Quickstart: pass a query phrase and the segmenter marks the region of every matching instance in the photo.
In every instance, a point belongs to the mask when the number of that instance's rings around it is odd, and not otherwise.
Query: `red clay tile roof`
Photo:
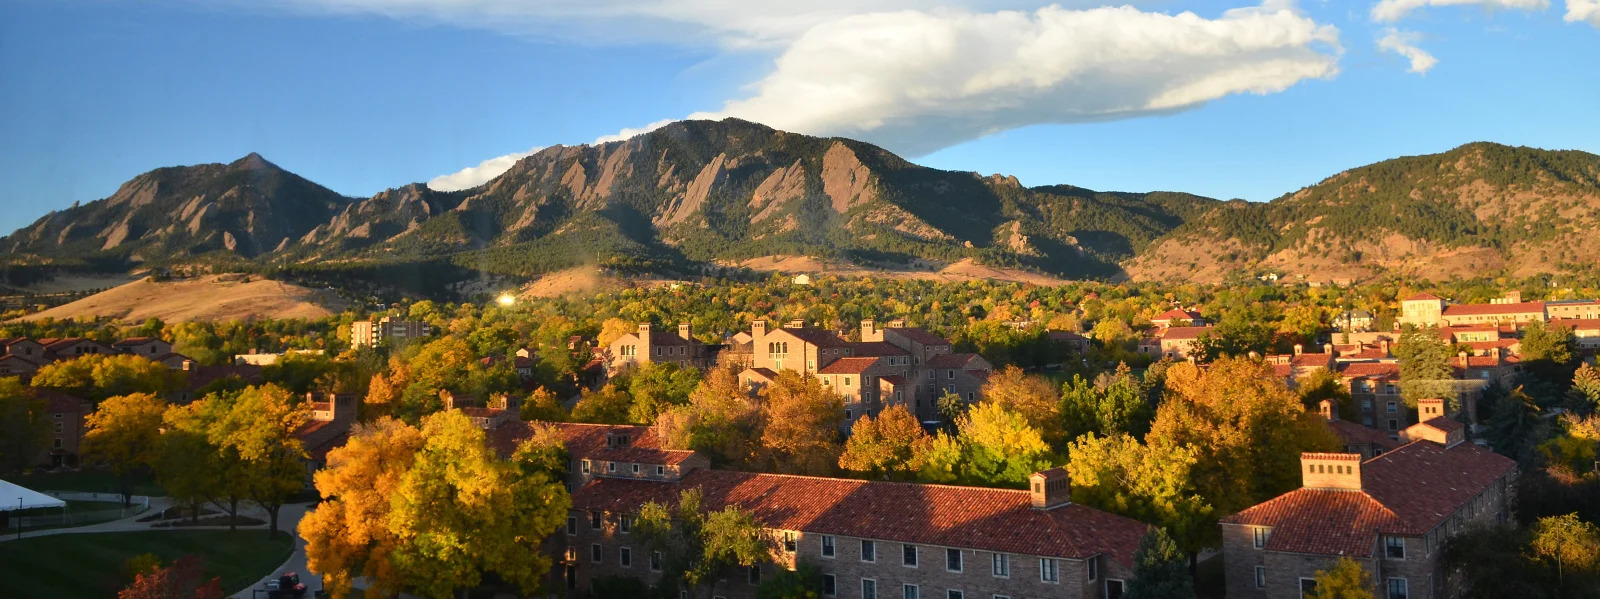
[[[1332,356],[1325,353],[1304,353],[1292,356],[1290,360],[1293,365],[1300,367],[1325,367],[1330,363]]]
[[[1224,523],[1273,527],[1267,550],[1333,555],[1370,556],[1380,534],[1421,535],[1434,528],[1501,477],[1515,469],[1514,461],[1466,442],[1449,448],[1420,439],[1361,463],[1362,491],[1350,491],[1301,488],[1222,519]]]
[[[1433,294],[1425,292],[1420,292],[1404,299],[1403,301],[1437,300],[1440,300],[1441,298]]]
[[[789,334],[807,343],[820,347],[846,347],[847,342],[832,332],[826,330],[813,328],[782,328],[778,330]]]
[[[1338,355],[1337,360],[1378,360],[1390,357],[1390,353],[1385,351],[1381,348],[1369,348],[1356,352],[1342,353]]]
[[[906,338],[914,342],[927,346],[950,345],[950,341],[940,336],[918,327],[898,327],[896,328],[890,328],[885,330],[893,331]]]
[[[573,457],[609,461],[672,465],[677,464],[694,455],[692,451],[663,449],[653,427],[640,425],[613,425],[570,423],[551,423],[561,434],[569,454]],[[521,442],[532,435],[532,424],[519,420],[514,420],[487,431],[489,445],[501,456],[510,456]],[[612,433],[627,434],[631,439],[628,445],[615,448],[609,446],[607,436]]]
[[[1274,363],[1272,365],[1275,376],[1282,378],[1287,378],[1293,375],[1293,365],[1285,363]]]
[[[887,342],[855,342],[847,344],[854,355],[864,357],[887,356],[904,356],[910,354],[905,350]]]
[[[1187,320],[1191,321],[1201,319],[1201,315],[1197,312],[1183,310],[1174,308],[1155,317],[1151,321],[1162,320]]]
[[[1391,378],[1399,376],[1399,366],[1397,362],[1372,362],[1368,363],[1350,363],[1340,365],[1340,372],[1343,377],[1348,378],[1366,377],[1371,378]]]
[[[1545,303],[1541,301],[1503,304],[1458,304],[1447,307],[1443,312],[1443,316],[1482,315],[1543,313],[1545,309]]]
[[[1173,327],[1167,328],[1161,336],[1162,340],[1192,340],[1197,338],[1200,333],[1211,330],[1211,327],[1191,327]]]
[[[1451,432],[1465,430],[1465,424],[1452,418],[1445,416],[1439,416],[1413,426],[1427,426],[1443,432]]]
[[[703,492],[703,508],[715,511],[734,504],[770,529],[793,530],[896,542],[936,545],[1041,556],[1080,559],[1104,553],[1124,564],[1129,564],[1147,525],[1130,519],[1074,504],[1047,510],[1033,510],[1027,491],[709,470],[697,470],[677,482],[599,478],[572,494],[574,509],[633,512],[647,501],[673,505],[683,489],[698,488]]]
[[[747,372],[751,372],[760,377],[770,381],[774,380],[779,376],[776,372],[768,368],[762,367],[747,368]]]
[[[1558,326],[1570,328],[1577,330],[1589,330],[1600,329],[1600,319],[1555,319],[1549,322],[1553,326]]]
[[[926,366],[930,368],[945,369],[958,369],[963,368],[973,362],[978,358],[977,354],[965,353],[960,354],[941,354],[930,357],[926,362]]]
[[[1377,429],[1346,420],[1327,421],[1328,426],[1348,445],[1361,444],[1369,444],[1388,450],[1398,447],[1400,443],[1392,439],[1385,433]]]
[[[844,357],[835,360],[819,370],[817,374],[859,374],[877,363],[880,358],[874,357]]]

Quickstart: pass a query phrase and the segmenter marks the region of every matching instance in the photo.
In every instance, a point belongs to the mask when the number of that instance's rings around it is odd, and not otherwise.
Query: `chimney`
[[[1380,342],[1380,347],[1382,350],[1384,355],[1386,356],[1390,355],[1390,341],[1387,339],[1381,339]]]
[[[1333,354],[1333,347],[1331,343],[1329,344],[1323,344],[1323,353],[1328,354]]]
[[[687,341],[692,339],[692,331],[690,323],[680,323],[678,326],[678,334],[680,338]]]
[[[637,334],[642,340],[648,340],[651,332],[651,323],[643,323],[638,325]]]
[[[181,370],[186,372],[193,371],[195,364],[193,360],[189,359],[186,359],[181,362]]]
[[[1312,489],[1352,490],[1357,491],[1362,490],[1361,469],[1361,455],[1357,453],[1302,453],[1301,457],[1303,482],[1303,488]]]
[[[905,321],[902,319],[896,319],[888,322],[886,326],[888,328],[905,328]]]
[[[881,339],[875,339],[876,327],[874,319],[863,319],[861,322],[861,329],[860,340],[863,342],[876,341]]]
[[[1297,356],[1303,354],[1303,345],[1298,343],[1293,345],[1293,354]]]
[[[1070,481],[1066,470],[1060,466],[1047,470],[1033,473],[1030,477],[1030,491],[1031,507],[1046,510],[1065,505],[1070,504]]]
[[[1490,353],[1494,360],[1494,366],[1500,366],[1502,359],[1502,348],[1498,347],[1490,348]]]
[[[767,322],[763,320],[753,320],[751,324],[751,330],[752,342],[755,344],[759,344],[765,336],[767,332]]]
[[[1446,416],[1445,405],[1445,401],[1440,398],[1424,398],[1418,400],[1418,422],[1426,422],[1434,418]]]
[[[1338,420],[1337,412],[1334,408],[1332,400],[1324,399],[1319,402],[1319,412],[1325,420],[1330,422]]]
[[[792,319],[786,323],[785,328],[804,328],[806,324],[805,320],[801,319]]]
[[[1462,351],[1458,353],[1460,365],[1463,369],[1469,368],[1470,364],[1468,352]]]

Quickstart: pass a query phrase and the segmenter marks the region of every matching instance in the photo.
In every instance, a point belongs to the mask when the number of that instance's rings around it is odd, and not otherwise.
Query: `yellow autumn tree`
[[[839,460],[840,468],[878,478],[901,480],[911,476],[916,445],[928,436],[915,417],[902,405],[895,405],[883,410],[877,418],[864,415],[852,426],[851,435]]]
[[[139,469],[153,465],[160,449],[160,431],[166,402],[152,393],[137,393],[129,395],[113,396],[100,403],[99,407],[86,418],[83,451],[86,457],[107,463],[118,477],[125,505],[130,501],[132,477]]]

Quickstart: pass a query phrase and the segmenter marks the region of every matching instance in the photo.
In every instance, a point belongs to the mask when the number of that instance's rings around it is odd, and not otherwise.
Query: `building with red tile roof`
[[[1374,577],[1374,597],[1430,597],[1443,588],[1446,574],[1438,564],[1442,542],[1472,523],[1502,521],[1509,517],[1509,493],[1516,475],[1515,462],[1464,440],[1464,425],[1442,414],[1442,400],[1423,400],[1425,422],[1408,428],[1403,435],[1410,442],[1368,460],[1355,453],[1303,454],[1301,461],[1302,487],[1222,519],[1227,597],[1297,599],[1316,571],[1330,568],[1341,557],[1353,558]]]
[[[1150,320],[1152,325],[1162,328],[1167,328],[1175,324],[1183,323],[1179,326],[1203,327],[1207,323],[1198,311],[1187,310],[1174,308],[1155,317]]]
[[[625,369],[655,362],[670,362],[686,368],[706,368],[712,364],[713,356],[707,345],[700,342],[693,337],[691,325],[687,323],[679,323],[676,334],[653,330],[650,323],[638,324],[637,330],[621,336],[600,351],[605,362],[608,373],[615,374]]]
[[[676,470],[655,470],[659,462],[625,462],[615,467],[588,449],[571,449],[586,477],[573,494],[560,573],[568,589],[583,591],[596,579],[617,576],[638,577],[652,584],[660,579],[661,556],[630,532],[632,521],[647,502],[673,507],[686,489],[701,493],[701,509],[710,512],[733,506],[755,519],[770,534],[774,562],[716,584],[718,597],[753,597],[759,582],[802,559],[816,565],[829,595],[852,597],[866,584],[884,597],[899,596],[902,585],[916,585],[926,597],[945,597],[947,588],[975,597],[1095,597],[1119,595],[1130,576],[1133,556],[1146,524],[1072,503],[1064,469],[1035,473],[1028,491],[711,470],[700,462],[682,461]],[[611,427],[611,435],[625,427]]]

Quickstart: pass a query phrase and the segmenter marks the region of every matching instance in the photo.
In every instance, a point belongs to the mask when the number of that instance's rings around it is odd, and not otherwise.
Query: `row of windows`
[[[1060,560],[1053,558],[1038,558],[1040,581],[1051,583],[1059,582]],[[991,553],[991,575],[998,578],[1007,578],[1011,576],[1010,555],[1003,553]],[[960,573],[965,572],[964,553],[961,549],[945,548],[944,568],[947,572]],[[920,567],[920,547],[913,544],[900,544],[902,567]],[[862,562],[877,563],[877,540],[859,539],[859,558]],[[837,556],[836,538],[832,535],[820,535],[820,556],[831,560]],[[1091,558],[1087,563],[1087,579],[1092,582],[1098,578],[1098,562]],[[785,551],[796,552],[796,538],[794,532],[785,532],[784,537]]]
[[[605,461],[605,469],[608,474],[614,474],[618,472],[618,466],[619,462],[609,461]],[[643,471],[644,465],[637,463],[627,463],[632,475],[640,475]],[[583,459],[580,464],[582,474],[592,474],[591,461],[587,459]],[[665,476],[666,472],[664,465],[650,465],[654,470],[655,476]]]
[[[878,584],[876,580],[863,578],[861,582],[861,591],[860,598],[865,599],[878,599]],[[924,599],[919,585],[913,584],[903,584],[901,595],[902,599]],[[834,575],[826,574],[823,581],[823,594],[827,596],[837,596],[838,592],[837,584]],[[1108,580],[1106,584],[1106,597],[1120,597],[1124,591],[1122,581],[1118,580]],[[947,589],[944,595],[945,599],[965,599],[964,591],[955,589]],[[1011,599],[1008,595],[992,594],[989,599]]]
[[[1409,593],[1407,578],[1393,577],[1386,579],[1386,599],[1408,599]],[[1302,599],[1312,597],[1318,588],[1314,579],[1301,577],[1298,581]],[[1255,588],[1265,588],[1267,583],[1267,575],[1265,566],[1255,566]]]

